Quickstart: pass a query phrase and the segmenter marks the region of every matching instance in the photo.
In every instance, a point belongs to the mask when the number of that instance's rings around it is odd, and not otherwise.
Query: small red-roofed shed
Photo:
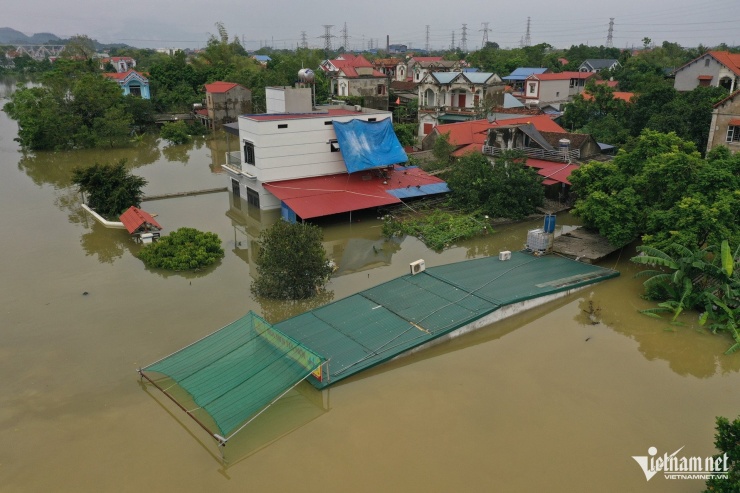
[[[162,228],[160,224],[148,213],[134,206],[132,206],[120,216],[120,219],[129,233],[138,237],[143,240],[157,238],[159,237],[159,232]]]

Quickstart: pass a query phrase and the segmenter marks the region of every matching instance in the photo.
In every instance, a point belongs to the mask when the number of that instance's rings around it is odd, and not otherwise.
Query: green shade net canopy
[[[218,429],[218,435],[209,430],[218,440],[224,442],[245,426],[249,421],[290,389],[311,374],[319,379],[323,358],[288,336],[275,329],[262,318],[250,311],[246,315],[202,339],[161,360],[140,369],[140,373],[164,392],[197,420],[192,413],[202,409],[210,416]],[[193,410],[186,410],[186,404],[169,394],[144,373],[155,372],[170,378],[186,391],[198,407]],[[209,429],[199,421],[204,428]]]

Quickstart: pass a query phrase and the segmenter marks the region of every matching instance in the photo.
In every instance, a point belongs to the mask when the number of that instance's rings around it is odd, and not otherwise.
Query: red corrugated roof
[[[209,84],[205,84],[205,88],[206,92],[213,93],[223,93],[227,92],[235,87],[239,85],[239,84],[231,82],[217,81]]]
[[[472,120],[470,121],[439,125],[435,128],[440,135],[445,134],[449,132],[449,139],[450,143],[456,146],[466,146],[470,144],[478,144],[482,145],[485,141],[489,129],[507,126],[525,124],[532,124],[538,131],[558,133],[566,133],[566,130],[556,123],[555,123],[550,115],[527,115],[522,117],[507,119],[501,119],[491,123],[486,120]]]
[[[149,225],[151,229],[161,230],[162,228],[156,220],[148,213],[133,206],[132,206],[120,216],[120,220],[131,235],[144,225]]]
[[[393,204],[402,202],[398,198],[389,194],[387,190],[397,189],[444,182],[440,179],[430,175],[418,168],[406,168],[398,166],[388,173],[387,184],[383,184],[384,179],[371,172],[348,173],[273,182],[264,184],[265,189],[287,204],[298,216],[305,219]]]
[[[537,169],[538,174],[544,177],[543,184],[548,185],[559,183],[571,184],[568,179],[572,171],[580,166],[573,164],[561,163],[536,159],[528,158],[526,164],[528,166]]]

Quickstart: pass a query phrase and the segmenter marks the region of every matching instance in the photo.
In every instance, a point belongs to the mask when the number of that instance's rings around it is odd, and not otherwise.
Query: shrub
[[[142,189],[147,183],[146,179],[130,174],[125,168],[126,159],[124,159],[115,164],[95,164],[88,168],[77,168],[73,170],[72,182],[79,187],[81,192],[87,194],[87,205],[103,216],[109,219],[115,219],[132,205],[138,207],[143,196]]]
[[[161,238],[156,242],[145,246],[137,255],[147,267],[178,271],[193,270],[213,264],[225,256],[221,244],[221,240],[216,234],[208,232],[202,232],[192,228],[183,227],[172,233]]]
[[[161,137],[173,144],[183,144],[189,142],[191,138],[189,132],[188,126],[183,120],[173,122],[168,122],[164,124],[160,132]]]

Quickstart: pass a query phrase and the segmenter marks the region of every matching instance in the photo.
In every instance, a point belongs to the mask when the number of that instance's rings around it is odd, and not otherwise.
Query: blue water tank
[[[544,219],[544,229],[545,233],[551,234],[554,233],[556,221],[556,216],[553,214],[547,214]]]

